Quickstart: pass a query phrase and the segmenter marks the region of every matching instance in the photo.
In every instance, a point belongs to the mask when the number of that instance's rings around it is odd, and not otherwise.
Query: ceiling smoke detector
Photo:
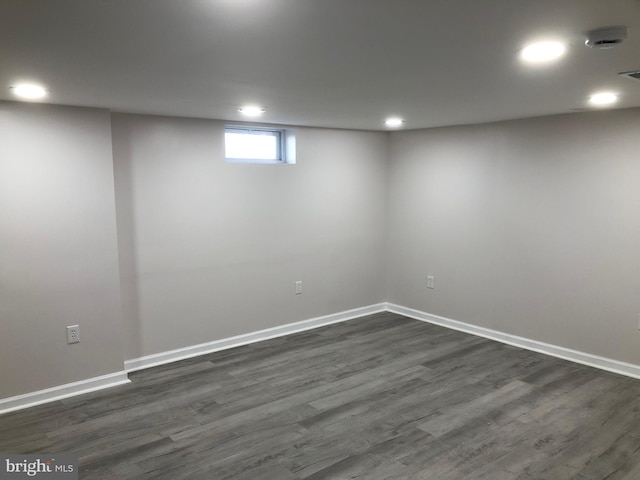
[[[614,26],[610,27],[607,27],[595,29],[588,32],[586,36],[585,45],[592,48],[605,49],[611,48],[616,46],[623,42],[627,37],[627,27],[623,26]]]

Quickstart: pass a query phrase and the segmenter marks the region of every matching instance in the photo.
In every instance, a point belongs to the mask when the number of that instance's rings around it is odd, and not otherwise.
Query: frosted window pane
[[[226,131],[225,136],[226,158],[239,159],[253,159],[279,161],[279,133],[271,132],[233,133]]]

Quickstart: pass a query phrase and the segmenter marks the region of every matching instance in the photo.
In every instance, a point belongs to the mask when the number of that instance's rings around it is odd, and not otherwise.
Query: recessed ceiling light
[[[247,105],[249,106],[245,106],[238,108],[238,112],[239,112],[246,116],[252,117],[256,117],[262,115],[265,111],[265,109],[261,107],[257,106]]]
[[[38,85],[32,84],[20,84],[11,87],[12,93],[18,97],[25,99],[33,100],[42,98],[47,95],[47,90],[42,87]]]
[[[401,126],[404,124],[404,120],[400,118],[396,117],[390,117],[385,120],[385,125],[389,127],[396,128]]]
[[[591,105],[598,106],[606,106],[611,105],[617,102],[619,97],[618,93],[610,92],[600,92],[593,94],[589,97],[589,101]]]
[[[565,44],[555,41],[546,41],[542,42],[533,43],[525,47],[521,52],[521,59],[528,63],[542,63],[556,60],[565,54],[567,48]]]

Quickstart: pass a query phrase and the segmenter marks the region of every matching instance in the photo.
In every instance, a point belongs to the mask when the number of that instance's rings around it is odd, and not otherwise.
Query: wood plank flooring
[[[640,480],[640,381],[583,366],[383,312],[360,319],[203,356],[131,374],[132,384],[0,416],[0,453],[69,453],[80,457],[80,479],[110,479],[317,480],[321,479],[408,480],[528,480]]]

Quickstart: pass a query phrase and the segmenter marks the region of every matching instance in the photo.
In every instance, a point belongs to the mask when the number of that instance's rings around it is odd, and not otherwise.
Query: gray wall
[[[223,152],[223,122],[120,114],[112,118],[122,297],[124,310],[126,358],[132,358],[209,341],[384,301],[384,243],[388,141],[386,133],[297,128],[297,165],[254,165],[225,163]],[[294,281],[303,280],[304,294],[294,296]]]
[[[389,216],[388,301],[449,318],[640,365],[640,333],[638,329],[640,295],[640,109],[557,116],[474,126],[392,133]],[[436,289],[426,289],[426,275],[435,275]]]
[[[119,297],[115,210],[109,113],[105,111],[0,102],[0,398],[10,396],[123,370],[122,330]],[[67,346],[65,325],[81,324],[82,343]]]
[[[640,365],[640,270],[638,259],[640,240],[640,109],[578,114],[474,126],[388,133],[296,128],[299,162],[295,165],[244,165],[223,162],[223,122],[120,114],[99,110],[1,102],[0,115],[0,399],[121,370],[124,360],[386,301],[427,312]],[[65,325],[81,324],[81,344],[66,346]],[[436,276],[436,290],[427,290],[425,276]],[[294,295],[295,280],[304,281],[304,294]]]

